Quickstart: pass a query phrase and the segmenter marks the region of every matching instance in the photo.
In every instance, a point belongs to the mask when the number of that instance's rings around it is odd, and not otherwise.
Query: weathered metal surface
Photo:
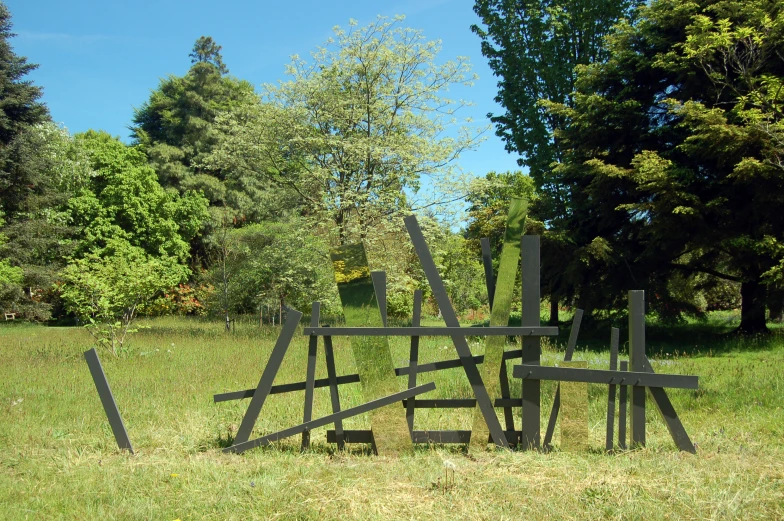
[[[575,382],[561,382],[561,406],[561,437],[560,448],[564,451],[583,451],[590,448],[588,424],[588,384]],[[586,369],[588,365],[586,361],[563,361],[560,365],[564,368]]]
[[[629,297],[629,364],[631,372],[645,372],[645,291],[635,290],[628,293]],[[645,389],[635,386],[631,390],[631,443],[632,447],[646,446],[646,435],[645,431],[646,423],[645,405],[646,393]]]
[[[383,321],[374,286],[371,278],[364,246],[360,243],[338,247],[330,252],[346,323],[350,328],[359,327],[374,327],[383,329]],[[396,393],[399,389],[388,341],[386,336],[364,335],[352,337],[351,344],[365,400],[369,402]],[[405,413],[397,408],[375,408],[369,414],[378,453],[384,455],[398,454],[413,449]],[[338,336],[337,328],[332,328],[331,336]]]
[[[134,451],[122,418],[104,372],[99,358],[96,349],[93,348],[83,353],[85,358],[101,402],[118,446],[122,450],[128,450],[132,455]]]
[[[547,427],[543,443],[543,447],[550,448],[559,412],[560,404],[560,382],[557,387],[550,413]],[[571,361],[576,344],[583,314],[583,310],[577,308],[574,314],[569,337],[564,357],[564,361]]]
[[[490,327],[504,327],[508,326],[520,254],[520,240],[522,236],[528,207],[527,199],[513,198],[510,204],[499,264],[490,319]],[[499,374],[504,367],[503,356],[506,338],[502,336],[488,336],[485,341],[485,359],[480,372],[488,394],[492,397],[501,393]],[[479,449],[486,445],[485,440],[490,434],[481,409],[476,408],[473,417],[471,445]]]
[[[463,367],[493,439],[497,446],[508,448],[509,446],[486,389],[465,337],[461,335],[453,335],[452,339],[462,363]],[[442,281],[415,216],[405,217],[405,223],[421,265],[435,297],[442,315],[448,327],[459,327],[460,325]]]
[[[538,236],[523,236],[521,241],[522,269],[522,301],[521,326],[528,327],[540,327],[540,241]],[[524,450],[538,450],[540,446],[541,399],[539,380],[523,380],[522,387],[522,397],[523,401],[522,416],[522,432],[521,445]],[[522,341],[522,363],[531,366],[538,366],[540,362],[540,339],[536,337],[524,337]]]
[[[432,382],[396,393],[392,395],[370,401],[361,405],[351,408],[305,423],[276,432],[256,439],[233,445],[222,451],[226,453],[240,453],[253,448],[266,445],[300,433],[306,430],[310,430],[341,420],[382,408],[395,402],[434,390],[436,386]],[[374,436],[377,445],[378,430],[373,430]],[[409,436],[409,443],[412,441]]]
[[[609,451],[613,450],[614,446],[613,438],[614,434],[616,391],[616,384],[610,384],[608,394],[607,422],[606,423],[606,438],[605,449]],[[617,365],[619,341],[619,328],[611,328],[610,357],[609,369],[613,371],[617,369]]]
[[[280,334],[262,374],[261,378],[241,423],[234,441],[235,443],[242,443],[248,440],[259,414],[270,391],[272,384],[302,316],[301,312],[290,309]]]

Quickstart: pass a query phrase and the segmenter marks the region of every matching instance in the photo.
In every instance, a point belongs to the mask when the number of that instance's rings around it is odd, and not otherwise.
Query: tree
[[[640,0],[476,0],[474,10],[483,22],[470,28],[481,38],[481,49],[498,81],[498,94],[495,99],[506,111],[500,115],[487,114],[496,126],[496,134],[505,141],[507,151],[520,154],[519,165],[527,166],[540,197],[534,213],[551,226],[568,212],[569,186],[563,184],[552,171],[552,163],[563,160],[563,147],[552,131],[564,125],[560,113],[546,110],[540,102],[546,100],[571,106],[576,76],[574,67],[604,60],[608,56],[602,42],[617,21],[629,15]]]
[[[124,347],[127,334],[135,331],[132,326],[138,308],[154,299],[158,294],[184,280],[189,272],[185,266],[152,257],[140,248],[121,240],[111,240],[102,255],[92,253],[69,264],[62,272],[61,294],[67,309],[81,319],[100,347],[104,347],[117,357]]]
[[[132,130],[134,138],[147,155],[163,187],[175,187],[182,193],[191,190],[200,190],[214,208],[229,207],[252,220],[258,219],[257,205],[259,194],[263,190],[253,178],[243,177],[230,170],[206,167],[202,159],[210,154],[217,140],[213,124],[215,117],[222,112],[231,112],[258,100],[253,87],[249,82],[230,77],[220,54],[221,47],[210,37],[201,36],[196,42],[190,55],[193,64],[184,77],[170,76],[163,80],[147,101],[135,112]],[[214,217],[220,220],[219,212]]]
[[[621,23],[616,34],[608,39],[609,60],[580,69],[572,107],[554,103],[550,109],[566,121],[556,134],[570,152],[556,170],[559,177],[572,186],[569,202],[572,209],[571,221],[581,242],[600,241],[609,253],[603,274],[613,273],[615,291],[634,286],[652,288],[665,303],[674,295],[666,288],[672,273],[703,274],[741,283],[742,311],[740,331],[750,333],[765,332],[766,285],[779,280],[784,254],[784,216],[780,211],[784,186],[782,153],[784,53],[784,16],[778,2],[707,0],[685,3],[672,0],[658,0],[640,9],[637,23]]]
[[[399,27],[400,17],[390,22],[380,17],[376,22],[357,30],[353,21],[349,30],[335,29],[336,37],[313,53],[310,63],[296,57],[287,69],[293,81],[264,87],[265,102],[218,118],[221,139],[208,164],[214,167],[253,172],[297,193],[315,222],[335,233],[334,241],[341,244],[371,238],[379,227],[399,226],[399,213],[412,210],[411,198],[419,189],[423,176],[448,178],[456,183],[454,161],[462,151],[475,145],[478,137],[465,128],[459,129],[456,137],[444,137],[453,116],[463,104],[444,98],[441,94],[451,85],[465,82],[470,65],[463,59],[435,64],[439,43],[426,41],[419,31]]]

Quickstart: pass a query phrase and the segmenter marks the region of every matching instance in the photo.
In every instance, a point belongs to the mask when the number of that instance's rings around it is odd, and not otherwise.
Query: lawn
[[[697,449],[697,455],[678,453],[654,407],[649,405],[648,446],[644,449],[604,454],[607,386],[589,386],[589,423],[592,451],[578,453],[481,451],[466,453],[462,447],[417,446],[413,454],[397,458],[375,457],[365,445],[350,445],[344,454],[326,442],[326,427],[312,431],[312,449],[300,454],[300,437],[238,455],[222,454],[240,422],[249,400],[213,404],[212,394],[256,386],[279,329],[238,322],[235,332],[225,333],[221,323],[182,318],[150,319],[118,359],[100,351],[102,362],[137,453],[133,455],[118,451],[82,355],[92,344],[89,334],[78,328],[59,328],[13,323],[0,324],[0,519],[124,519],[387,519],[784,519],[784,335],[778,330],[768,337],[741,340],[722,334],[733,326],[733,315],[715,316],[708,322],[668,328],[652,325],[648,332],[648,351],[658,372],[700,375],[699,391],[669,390],[669,394]],[[270,396],[263,409],[253,436],[266,434],[301,422],[304,391]],[[416,429],[470,429],[473,410],[417,410]],[[417,383],[436,382],[437,390],[427,397],[471,397],[470,386],[460,369],[423,374]],[[283,363],[275,384],[304,380],[307,340],[298,333]],[[587,334],[573,357],[599,369],[609,366],[605,337]],[[446,338],[424,338],[420,348],[420,363],[455,358],[454,346]],[[356,372],[348,338],[334,338],[338,374]],[[341,385],[341,404],[344,408],[362,403],[359,384]],[[328,389],[316,389],[314,418],[331,413]],[[408,360],[407,340],[390,340],[396,366]],[[562,356],[561,344],[546,343],[543,361],[549,365]],[[555,387],[547,381],[543,385],[543,431]],[[368,428],[366,415],[343,422],[346,429]],[[444,487],[446,466],[456,466],[453,487]],[[327,377],[321,345],[316,378]],[[479,355],[484,345],[474,338],[470,347]],[[520,381],[512,378],[513,394],[520,392]],[[558,339],[563,343],[569,334],[566,326]]]

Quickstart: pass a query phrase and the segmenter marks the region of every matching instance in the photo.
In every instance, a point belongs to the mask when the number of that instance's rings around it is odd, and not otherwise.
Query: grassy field
[[[784,336],[778,332],[768,337],[742,340],[720,334],[732,328],[734,317],[726,314],[701,325],[648,329],[648,343],[656,371],[700,375],[700,390],[668,392],[698,450],[696,456],[677,452],[653,406],[649,406],[648,448],[611,454],[603,453],[607,387],[591,386],[589,416],[592,451],[580,453],[466,452],[460,447],[417,447],[414,454],[395,459],[371,456],[366,446],[353,445],[343,454],[325,442],[325,427],[312,432],[312,450],[300,455],[298,438],[236,456],[220,453],[238,427],[248,401],[212,403],[212,394],[256,386],[278,331],[239,323],[235,332],[226,335],[220,323],[173,318],[150,320],[119,359],[102,351],[101,358],[137,454],[119,453],[81,353],[92,345],[88,334],[77,328],[52,328],[21,324],[0,324],[0,520],[32,519],[171,520],[326,519],[784,519]],[[269,433],[301,422],[303,391],[268,398],[253,435]],[[472,410],[417,410],[417,429],[470,429]],[[460,369],[422,375],[418,383],[436,382],[434,397],[471,397],[470,388]],[[299,334],[285,359],[276,384],[304,380],[307,343]],[[605,336],[587,335],[574,357],[596,368],[608,367]],[[420,348],[421,363],[455,357],[454,348],[447,339],[427,338]],[[355,372],[348,339],[334,339],[339,374]],[[328,389],[316,389],[314,417],[331,413]],[[341,386],[342,407],[360,404],[359,384]],[[406,340],[391,341],[396,366],[408,359]],[[548,365],[562,356],[556,343],[546,344],[543,358]],[[543,411],[549,411],[555,385],[543,383]],[[445,464],[455,464],[455,486],[444,487]],[[367,417],[345,421],[345,428],[367,428]],[[317,378],[327,376],[320,355]],[[481,354],[483,344],[475,339],[471,348]],[[519,394],[520,382],[512,379],[513,391]]]

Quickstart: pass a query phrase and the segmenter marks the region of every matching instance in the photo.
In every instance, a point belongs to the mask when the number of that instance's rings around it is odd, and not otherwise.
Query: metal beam
[[[563,367],[516,365],[513,373],[516,378],[521,378],[525,380],[547,380],[601,384],[629,385],[640,388],[648,387],[698,389],[698,377],[689,375],[667,374],[658,374],[647,372],[631,372]]]
[[[605,450],[612,451],[614,447],[614,443],[613,439],[614,433],[616,392],[616,384],[609,384],[608,399],[606,434],[606,439]],[[611,328],[610,356],[610,361],[609,368],[613,371],[617,369],[617,365],[619,341],[619,328]]]
[[[629,291],[629,364],[631,372],[645,372],[645,291]],[[646,422],[645,405],[646,393],[645,389],[635,386],[631,390],[631,447],[645,446],[646,440]]]
[[[460,336],[464,337],[471,336],[520,336],[525,337],[558,336],[559,332],[558,327],[511,327],[507,326],[477,327],[462,327],[458,326],[452,327],[427,326],[423,327],[336,327],[328,329],[321,327],[305,327],[303,331],[304,335],[321,336],[328,334],[332,336],[370,336],[393,337],[428,336]]]
[[[312,417],[316,363],[318,337],[309,337],[308,358],[306,374],[306,382],[304,406],[303,422],[311,421]],[[320,307],[320,302],[313,302],[311,312],[311,327],[319,327]],[[301,451],[309,448],[310,444],[310,434],[308,430],[302,433]]]
[[[521,326],[534,327],[540,327],[540,238],[536,236],[523,236],[521,241],[522,301]],[[522,397],[523,401],[522,416],[522,430],[521,445],[524,450],[536,450],[540,449],[541,395],[540,381],[530,379],[522,383]],[[536,337],[524,337],[522,341],[522,363],[532,366],[538,366],[540,362],[540,339]]]
[[[83,353],[84,355],[106,415],[118,446],[122,450],[128,450],[132,455],[134,451],[126,430],[124,423],[112,393],[104,372],[96,350],[93,348]]]

